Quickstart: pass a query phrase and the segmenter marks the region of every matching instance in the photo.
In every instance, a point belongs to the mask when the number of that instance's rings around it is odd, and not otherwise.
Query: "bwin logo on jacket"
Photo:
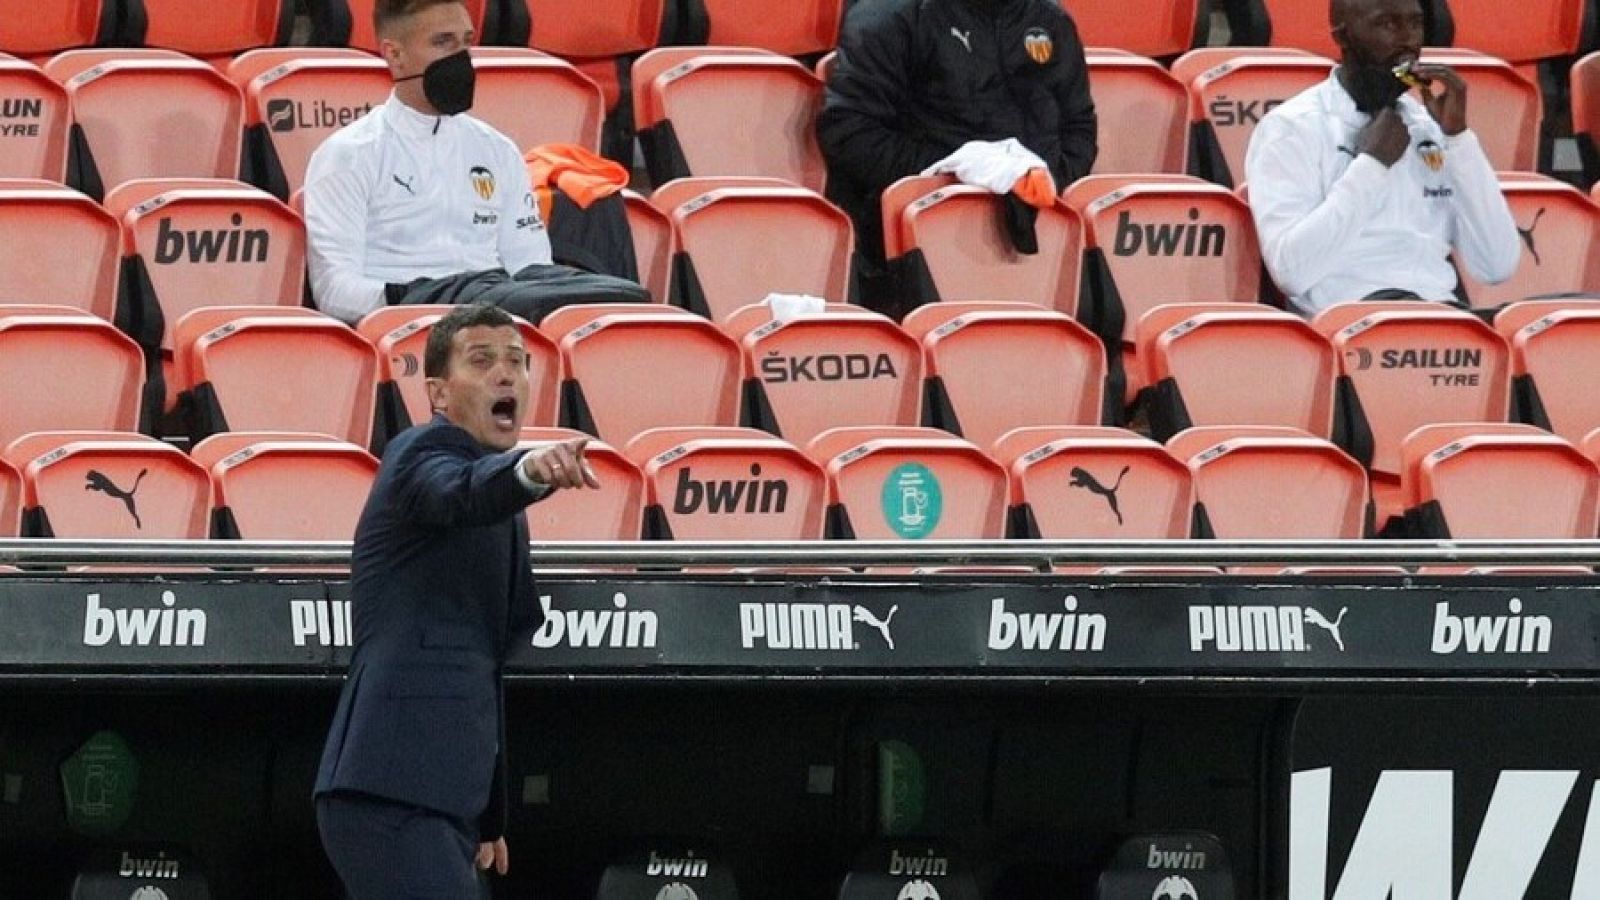
[[[541,595],[539,600],[545,621],[531,638],[532,647],[550,649],[565,645],[572,648],[651,649],[657,646],[659,619],[654,611],[628,609],[628,599],[624,593],[618,592],[613,595],[612,610],[554,610],[551,595]]]

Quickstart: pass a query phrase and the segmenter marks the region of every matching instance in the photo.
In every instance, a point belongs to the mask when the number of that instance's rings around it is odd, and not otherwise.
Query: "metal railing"
[[[1025,565],[1189,566],[1568,565],[1600,566],[1600,541],[1542,540],[1379,541],[1227,540],[1073,541],[1007,540],[999,541],[633,542],[543,542],[532,544],[531,555],[535,567],[642,566],[958,566]],[[0,539],[0,565],[65,566],[341,566],[350,563],[350,542],[142,541],[104,540]]]

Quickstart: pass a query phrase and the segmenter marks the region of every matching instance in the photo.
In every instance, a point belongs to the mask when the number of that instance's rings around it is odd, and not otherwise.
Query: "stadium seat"
[[[1095,2],[1091,0],[1062,0],[1061,4],[1072,16],[1084,46],[1117,48],[1148,57],[1174,57],[1193,46],[1198,15],[1198,0],[1132,0],[1120,3]]]
[[[649,50],[633,61],[630,67],[631,89],[631,108],[635,123],[659,121],[663,114],[649,87],[657,77],[699,57],[710,55],[725,56],[752,56],[767,59],[782,59],[786,57],[758,47],[734,46],[665,46]]]
[[[294,46],[258,48],[241,53],[231,58],[221,70],[228,78],[242,90],[246,90],[251,82],[262,74],[289,63],[307,60],[373,60],[372,55],[359,50],[342,47],[309,47]]]
[[[32,64],[18,60],[0,60],[0,138],[4,139],[5,152],[0,154],[0,178],[33,178],[62,182],[66,179],[71,112],[65,89]]]
[[[44,71],[65,86],[72,100],[74,120],[69,182],[98,200],[110,189],[135,178],[168,177],[237,177],[241,157],[243,101],[240,91],[217,70],[200,61],[160,56],[160,52],[119,51],[123,58],[97,60],[94,51],[69,51],[49,61]]]
[[[652,300],[657,303],[666,303],[670,295],[673,259],[677,251],[676,238],[671,219],[666,212],[656,207],[645,197],[631,190],[624,190],[622,194],[625,210],[638,268],[639,282],[649,290]]]
[[[379,53],[378,42],[374,29],[373,14],[376,0],[307,0],[306,6],[312,22],[314,43],[325,46],[344,46],[372,53]],[[485,25],[486,11],[491,0],[463,0],[481,42]]]
[[[118,27],[119,0],[52,0],[52,2],[31,5],[23,15],[13,8],[13,14],[0,17],[0,51],[21,56],[45,55],[75,48],[110,43],[115,39]]]
[[[828,481],[828,537],[836,539],[888,540],[903,539],[998,539],[1004,537],[1008,483],[1004,469],[971,443],[931,428],[853,428],[830,429],[811,441],[806,452],[825,469]]]
[[[599,150],[606,105],[599,85],[572,64],[554,57],[512,57],[495,54],[475,55],[476,89],[472,115],[501,130],[522,152],[547,143],[577,144],[592,150]]]
[[[1522,257],[1515,275],[1497,286],[1476,281],[1463,269],[1461,280],[1474,308],[1492,308],[1524,298],[1573,292],[1600,292],[1600,206],[1575,188],[1563,182],[1525,174],[1501,176],[1501,188],[1515,220],[1523,245]]]
[[[363,447],[368,446],[373,429],[378,363],[377,351],[350,327],[313,311],[287,307],[205,307],[190,312],[177,322],[173,337],[176,350],[175,385],[189,395],[191,414],[190,433],[195,442],[224,431],[297,431],[331,436]]]
[[[646,538],[666,540],[819,540],[823,535],[826,483],[820,467],[792,444],[761,431],[745,428],[660,428],[641,433],[628,444],[626,454],[642,470],[647,488]]]
[[[1303,0],[1262,0],[1270,25],[1270,42],[1273,47],[1289,47],[1308,51],[1332,58],[1338,58],[1341,52],[1330,32],[1329,11],[1327,5]]]
[[[1507,3],[1502,0],[1448,0],[1455,27],[1454,45],[1472,49],[1504,59],[1514,64],[1530,63],[1549,58],[1573,54],[1578,50],[1584,24],[1584,0],[1529,0],[1519,3]]]
[[[1317,54],[1292,47],[1233,46],[1209,46],[1192,49],[1173,61],[1169,69],[1172,76],[1187,88],[1198,77],[1208,71],[1242,56],[1255,57],[1325,58],[1330,59],[1338,54]]]
[[[70,306],[90,313],[109,322],[116,318],[118,280],[121,252],[121,235],[118,220],[85,195],[56,185],[0,179],[0,303],[41,303]]]
[[[919,308],[906,317],[903,328],[923,345],[926,360],[927,402],[923,422],[961,436],[984,448],[1009,431],[1024,426],[1101,424],[1105,405],[1106,357],[1104,347],[1088,330],[1061,313],[1018,305],[939,303]]]
[[[1143,57],[1103,53],[1096,49],[1086,55],[1099,133],[1099,147],[1093,170],[1094,174],[1170,173],[1179,174],[1186,171],[1188,94],[1185,86],[1154,61]]]
[[[1231,188],[1244,181],[1246,153],[1251,136],[1263,115],[1292,97],[1327,80],[1334,64],[1330,59],[1309,55],[1287,54],[1254,54],[1243,48],[1237,54],[1194,76],[1188,83],[1191,100],[1190,112],[1192,142],[1189,173]]]
[[[804,294],[842,301],[848,290],[850,261],[854,244],[852,224],[844,213],[817,194],[803,188],[720,186],[712,179],[701,193],[689,183],[671,184],[672,194],[657,194],[657,206],[684,190],[694,197],[666,208],[673,222],[678,251],[674,266],[676,284],[672,293],[673,304],[720,321],[741,307],[763,300],[770,293]]]
[[[0,306],[0,446],[30,432],[90,429],[133,432],[139,427],[145,365],[139,346],[107,322],[74,309]]]
[[[886,317],[857,307],[831,303],[824,312],[788,320],[775,319],[766,305],[751,305],[730,316],[723,329],[741,344],[744,361],[746,420],[800,447],[830,427],[878,425],[916,426],[920,423],[923,367],[921,345]]]
[[[665,0],[624,0],[603,4],[574,4],[568,0],[510,0],[511,4],[525,3],[532,26],[528,46],[572,60],[603,88],[608,110],[617,105],[621,94],[619,59],[636,55],[656,46],[663,30]]]
[[[1137,357],[1145,367],[1144,379],[1151,391],[1146,407],[1153,437],[1163,441],[1189,427],[1211,425],[1276,425],[1296,428],[1326,439],[1332,435],[1336,362],[1329,341],[1298,316],[1260,305],[1232,304],[1181,304],[1158,307],[1142,316],[1137,328]]]
[[[259,47],[289,44],[294,25],[295,4],[284,0],[232,0],[223,4],[210,0],[124,0],[131,9],[130,21],[143,23],[143,30],[134,28],[129,36],[134,43],[176,50],[198,57],[226,57]]]
[[[779,177],[806,188],[821,191],[827,174],[813,126],[824,94],[822,83],[809,69],[786,57],[708,52],[674,66],[646,82],[636,68],[633,91],[647,93],[646,117],[635,122],[653,183],[660,184],[685,176],[753,175]]]
[[[1600,301],[1534,301],[1512,304],[1496,315],[1495,328],[1510,343],[1512,355],[1513,392],[1513,418],[1553,432],[1576,445],[1600,425],[1600,398],[1594,388],[1600,375],[1596,351],[1600,346]]]
[[[526,510],[531,535],[536,541],[586,540],[629,541],[641,539],[643,532],[645,497],[644,478],[636,466],[620,452],[603,442],[592,439],[585,449],[585,459],[601,485],[599,489],[557,491]],[[525,449],[582,436],[581,432],[556,428],[523,428],[518,447]]]
[[[1035,427],[1012,430],[994,443],[994,458],[1009,470],[1009,537],[1063,540],[1090,539],[1178,539],[1190,536],[1194,502],[1192,479],[1187,467],[1167,453],[1160,444],[1128,431],[1112,428]]]
[[[961,301],[1021,301],[1076,317],[1078,313],[1084,227],[1079,212],[1059,200],[1053,208],[1039,211],[1034,228],[1039,253],[1019,254],[1002,222],[1001,199],[983,188],[958,184],[946,176],[910,176],[891,185],[882,195],[886,255],[902,274],[908,302]]]
[[[246,94],[246,179],[284,200],[300,189],[313,152],[335,131],[357,119],[385,101],[394,86],[387,67],[381,60],[353,56],[321,55],[282,61],[257,72],[258,62],[239,65],[231,75]]]
[[[1424,48],[1422,64],[1448,65],[1467,82],[1469,92],[1468,123],[1478,137],[1485,154],[1497,171],[1532,172],[1539,167],[1543,101],[1536,80],[1504,60],[1478,53],[1444,48]]]
[[[0,538],[12,538],[19,535],[21,522],[21,475],[13,465],[0,457]]]
[[[40,432],[8,445],[4,455],[22,474],[23,536],[71,539],[106,538],[137,539],[206,539],[211,515],[211,481],[205,470],[174,447],[136,434]]]
[[[1600,467],[1566,440],[1525,426],[1499,427],[1447,424],[1418,428],[1405,439],[1402,450],[1405,468],[1402,493],[1409,505],[1410,536],[1463,539],[1593,539],[1600,530]]]
[[[831,50],[836,44],[846,0],[686,0],[682,13],[690,24],[687,35],[680,37],[680,43],[702,43],[714,45],[757,47],[789,56],[811,56]]]
[[[562,423],[621,447],[645,430],[670,426],[730,426],[738,424],[742,359],[738,345],[707,320],[682,311],[653,304],[592,305],[556,310],[540,327],[561,349],[564,373]]]
[[[433,416],[425,387],[424,362],[426,346],[432,325],[455,308],[451,306],[404,305],[379,309],[365,316],[357,325],[357,331],[377,349],[379,358],[379,420],[377,429],[383,443],[413,425],[427,422]],[[517,322],[528,357],[528,374],[530,385],[529,407],[524,412],[523,426],[546,427],[555,424],[561,380],[560,354],[550,340],[533,325],[519,318]]]
[[[215,511],[212,538],[307,541],[351,539],[378,470],[378,461],[361,447],[316,436],[240,432],[212,436],[192,449],[190,456],[210,473],[214,487],[213,504]]]
[[[1196,536],[1226,539],[1356,539],[1366,536],[1370,514],[1367,476],[1359,463],[1329,442],[1296,429],[1272,427],[1195,427],[1173,437],[1166,446],[1171,455],[1187,464],[1193,476],[1196,495]]]
[[[1576,62],[1570,70],[1569,77],[1572,102],[1572,127],[1579,146],[1584,166],[1584,176],[1587,181],[1595,182],[1595,197],[1600,201],[1600,51],[1589,54]]]

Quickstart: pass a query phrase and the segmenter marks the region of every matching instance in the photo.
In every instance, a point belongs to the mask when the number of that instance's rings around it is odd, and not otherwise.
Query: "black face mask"
[[[409,76],[396,81],[406,81],[422,78],[425,96],[430,104],[443,115],[457,115],[472,108],[475,89],[475,73],[469,51],[463,50],[457,53],[435,60],[419,75]]]
[[[1354,60],[1347,58],[1342,67],[1343,77],[1341,81],[1361,112],[1371,115],[1392,106],[1409,90],[1393,73],[1392,68],[1383,64]]]

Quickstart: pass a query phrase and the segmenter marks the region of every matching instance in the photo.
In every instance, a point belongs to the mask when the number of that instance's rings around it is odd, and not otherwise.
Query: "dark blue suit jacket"
[[[493,453],[441,416],[400,435],[390,443],[356,531],[352,562],[353,658],[323,754],[314,792],[356,791],[437,811],[479,825],[481,840],[499,838],[505,828],[505,729],[501,670],[511,636],[539,626],[541,617],[530,569],[524,508],[542,495],[523,486],[514,473],[522,452]]]

